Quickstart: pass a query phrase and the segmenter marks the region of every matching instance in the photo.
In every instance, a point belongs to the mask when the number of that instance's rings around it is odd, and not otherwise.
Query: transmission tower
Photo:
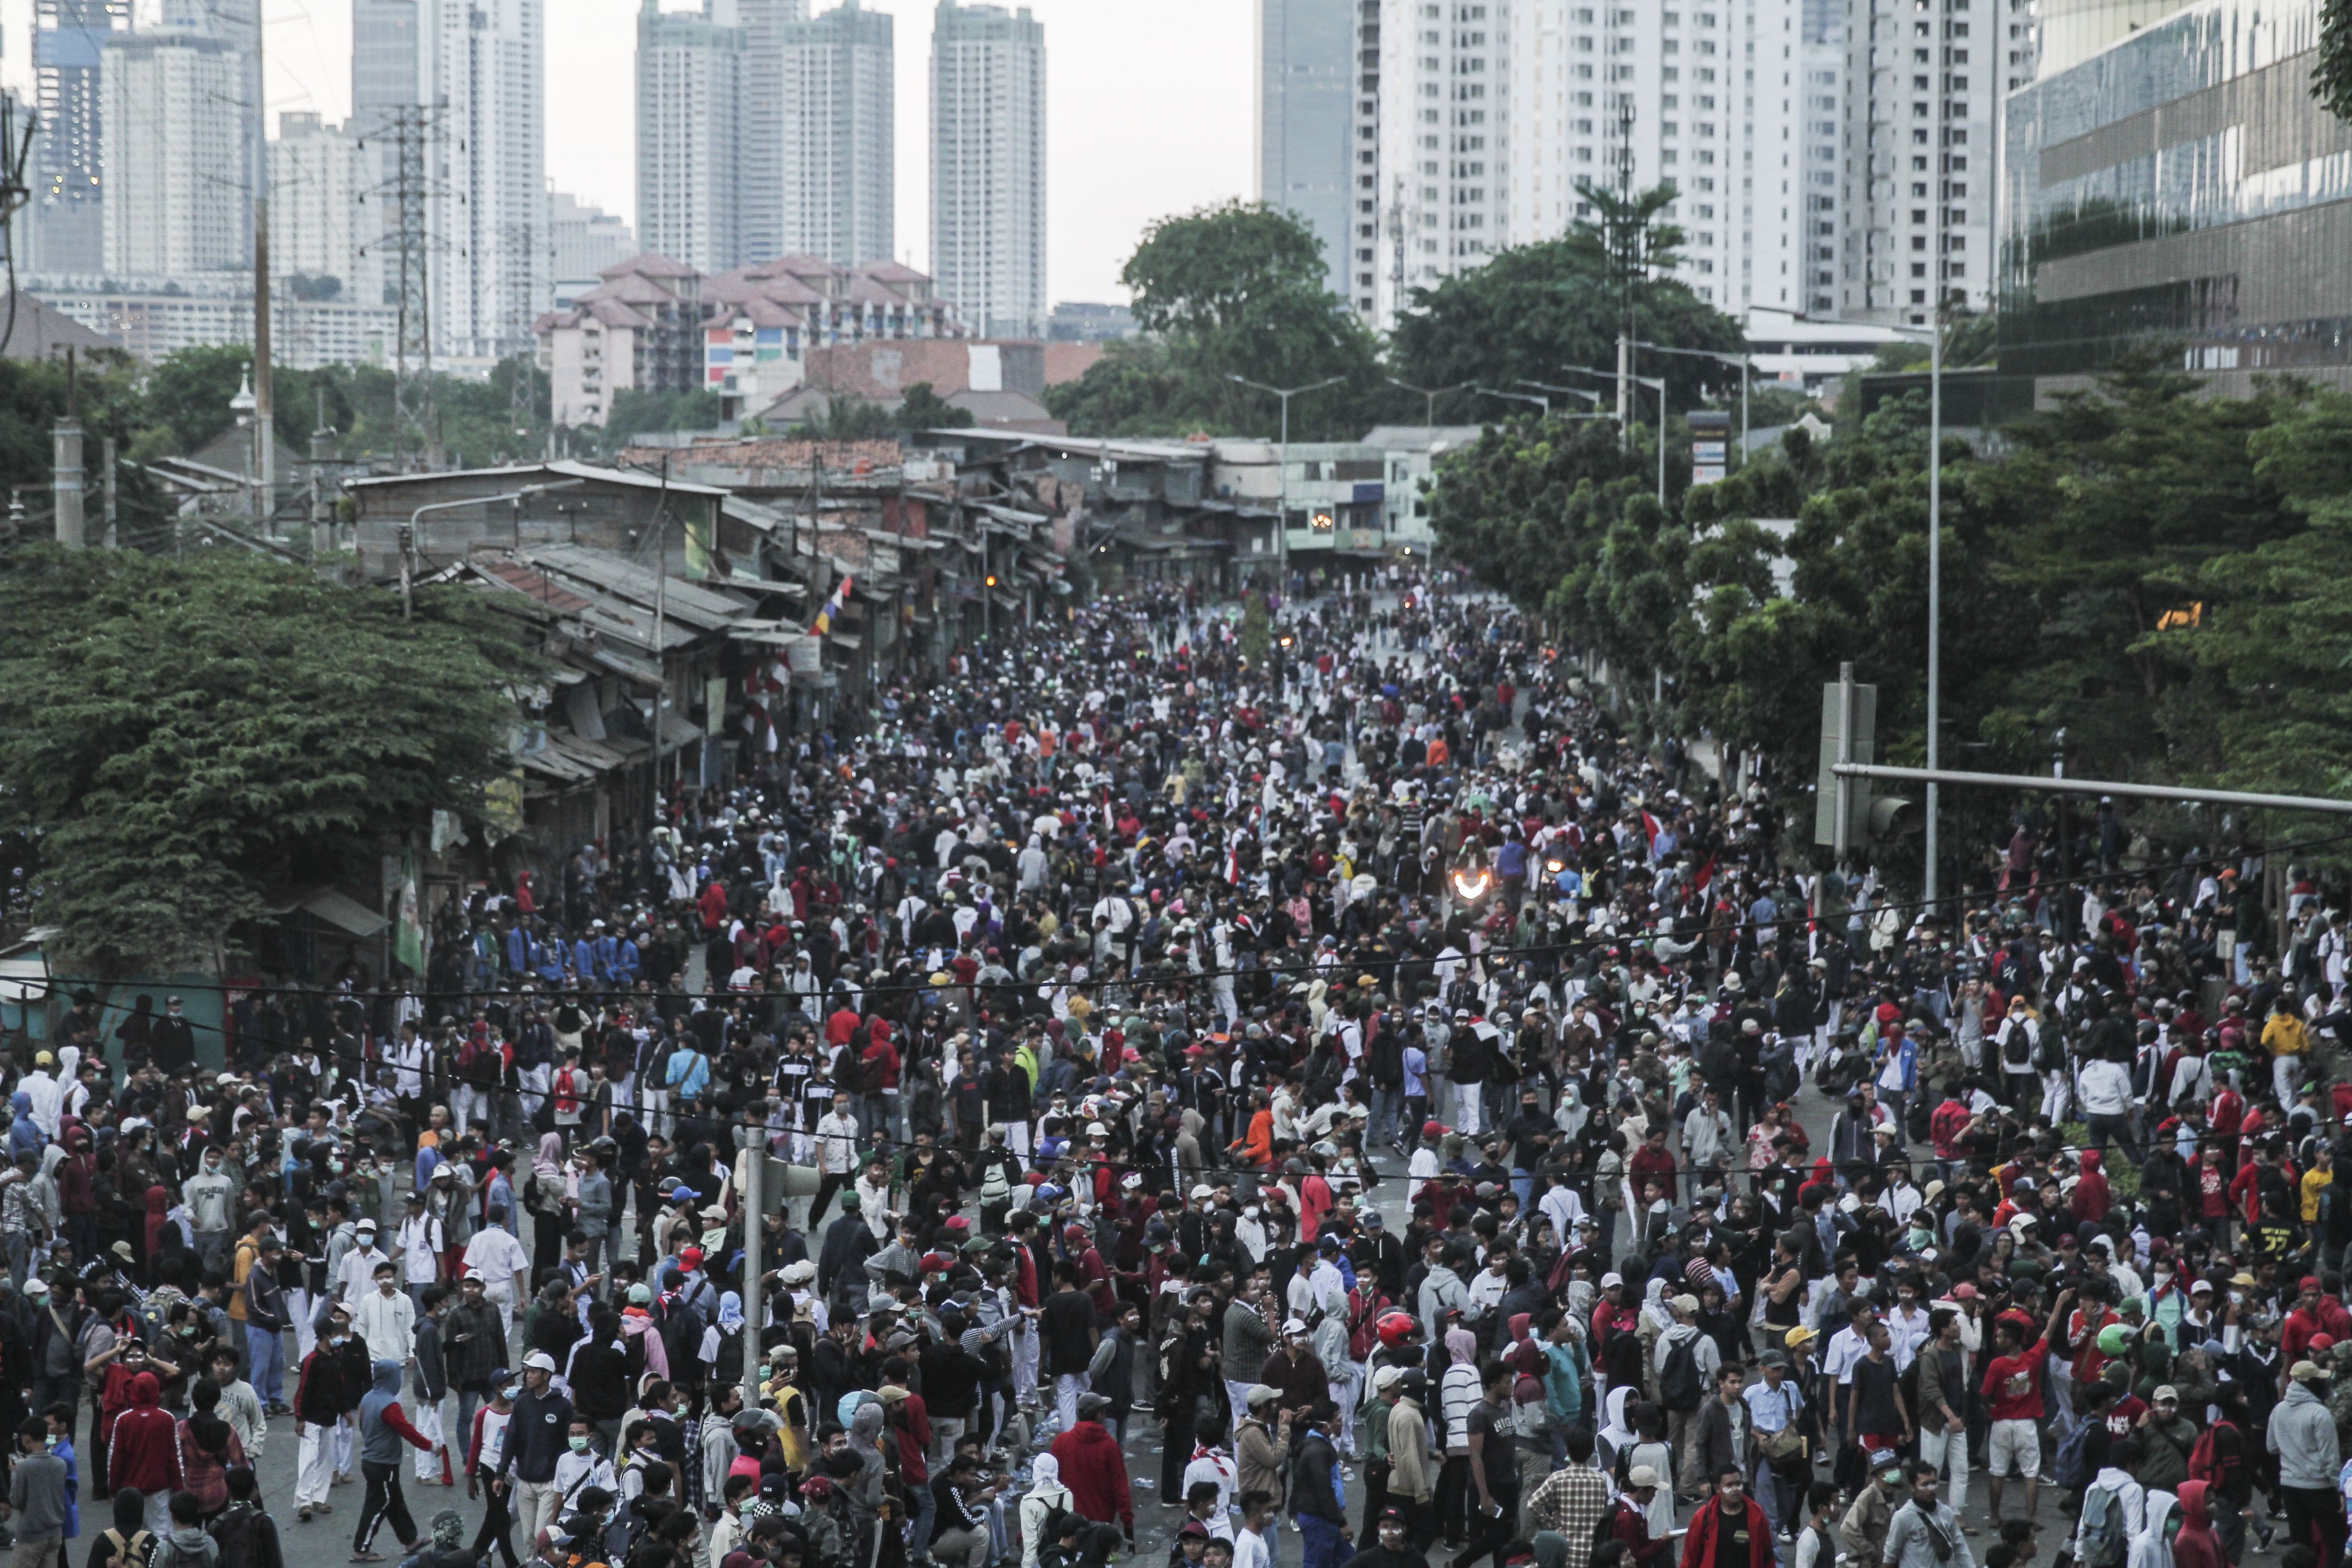
[[[536,226],[524,222],[510,222],[503,226],[505,298],[503,330],[509,352],[520,357],[509,387],[509,427],[518,444],[513,451],[518,461],[528,455],[519,444],[537,413],[537,342],[535,329],[540,302],[537,289],[538,235]]]
[[[429,308],[430,258],[438,246],[426,225],[428,203],[438,188],[432,176],[433,151],[440,140],[441,110],[423,105],[390,107],[373,134],[389,148],[393,176],[372,192],[390,213],[375,250],[391,258],[396,304],[394,458],[403,471],[417,471],[438,460],[437,422],[433,404]]]

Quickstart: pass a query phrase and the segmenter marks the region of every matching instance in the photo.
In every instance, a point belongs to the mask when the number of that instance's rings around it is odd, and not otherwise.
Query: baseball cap
[[[2177,1403],[2179,1399],[2178,1389],[2173,1385],[2167,1384],[2157,1387],[2151,1396],[2151,1403],[2169,1401]]]
[[[523,1365],[526,1370],[537,1370],[552,1373],[558,1369],[551,1355],[542,1351],[534,1351],[525,1356]]]
[[[1655,1489],[1663,1484],[1657,1471],[1650,1466],[1633,1466],[1628,1473],[1626,1484],[1629,1490],[1637,1490],[1646,1489]]]
[[[1270,1385],[1260,1384],[1250,1386],[1245,1392],[1244,1396],[1245,1405],[1252,1409],[1278,1398],[1280,1391]],[[2298,1363],[2306,1366],[2311,1363]]]

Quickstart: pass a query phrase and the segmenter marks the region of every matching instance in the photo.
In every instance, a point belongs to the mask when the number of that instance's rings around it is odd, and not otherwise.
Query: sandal
[[[385,1560],[383,1554],[373,1552],[362,1553],[355,1552],[348,1560],[356,1563],[380,1563]]]

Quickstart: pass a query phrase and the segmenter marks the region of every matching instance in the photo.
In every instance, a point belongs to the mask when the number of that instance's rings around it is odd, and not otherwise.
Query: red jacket
[[[1117,1441],[1097,1420],[1081,1420],[1055,1439],[1049,1450],[1059,1463],[1062,1481],[1073,1493],[1074,1511],[1091,1521],[1132,1526],[1134,1519],[1124,1456]]]
[[[1681,1568],[1712,1568],[1718,1533],[1725,1526],[1722,1499],[1709,1500],[1692,1517],[1685,1539]],[[1774,1535],[1759,1503],[1742,1495],[1743,1518],[1734,1528],[1743,1525],[1749,1536],[1749,1560],[1751,1568],[1770,1568],[1774,1561]]]
[[[134,1488],[143,1493],[174,1490],[179,1482],[175,1419],[160,1407],[160,1384],[152,1373],[142,1373],[131,1380],[131,1405],[115,1421],[108,1442],[109,1489]]]

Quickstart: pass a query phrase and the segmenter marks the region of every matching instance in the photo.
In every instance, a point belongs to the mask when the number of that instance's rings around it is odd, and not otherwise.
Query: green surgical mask
[[[584,1452],[590,1447],[590,1439],[583,1436],[571,1436],[569,1439],[569,1444],[572,1450],[575,1452]]]
[[[739,1504],[739,1511],[745,1516],[752,1514],[758,1506],[759,1499],[755,1493],[743,1496]]]

